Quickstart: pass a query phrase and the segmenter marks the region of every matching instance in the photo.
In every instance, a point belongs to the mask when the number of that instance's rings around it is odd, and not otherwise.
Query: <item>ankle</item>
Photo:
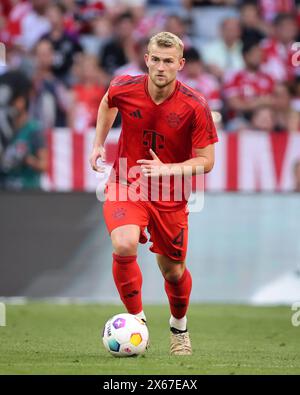
[[[177,335],[175,334],[179,334],[186,333],[187,331],[187,329],[183,330],[179,330],[173,327],[170,327],[170,331],[174,334]]]
[[[187,330],[187,317],[185,316],[179,319],[175,318],[172,314],[169,321],[170,327],[171,328],[173,328],[177,330],[182,332],[186,332]]]
[[[146,317],[144,312],[143,310],[137,314],[135,314],[136,317],[141,319],[142,320],[146,323]]]

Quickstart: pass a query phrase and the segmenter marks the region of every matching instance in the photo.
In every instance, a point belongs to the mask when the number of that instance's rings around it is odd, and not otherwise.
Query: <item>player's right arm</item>
[[[104,169],[97,165],[97,160],[100,159],[104,162],[106,160],[105,155],[105,151],[104,144],[109,131],[111,128],[117,115],[118,111],[117,107],[109,107],[108,100],[108,92],[106,92],[101,101],[98,111],[96,129],[96,133],[90,158],[90,164],[93,170],[103,173]]]

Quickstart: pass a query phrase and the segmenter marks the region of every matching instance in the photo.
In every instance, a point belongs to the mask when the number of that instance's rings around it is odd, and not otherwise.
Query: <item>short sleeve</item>
[[[116,107],[118,106],[115,103],[116,89],[112,82],[115,80],[112,80],[109,86],[108,93],[108,104],[109,108]]]
[[[223,93],[226,99],[232,98],[233,97],[240,96],[240,91],[238,79],[239,74],[234,73],[230,73],[228,74],[227,74],[224,80],[223,91]]]
[[[201,105],[197,106],[194,110],[194,118],[192,128],[192,144],[193,148],[204,148],[209,145],[217,142],[218,140],[217,132],[212,118],[211,112],[206,102]]]
[[[130,76],[126,75],[127,76],[121,75],[123,76],[117,76],[111,80],[108,90],[108,104],[109,108],[116,107],[118,107],[118,96],[122,91],[122,86],[125,86],[127,81],[131,78]]]

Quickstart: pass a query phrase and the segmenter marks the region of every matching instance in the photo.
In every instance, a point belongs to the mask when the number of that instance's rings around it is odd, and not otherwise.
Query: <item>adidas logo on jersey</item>
[[[135,118],[139,118],[139,119],[143,118],[139,109],[135,110],[134,112],[130,113],[130,117],[131,116]]]

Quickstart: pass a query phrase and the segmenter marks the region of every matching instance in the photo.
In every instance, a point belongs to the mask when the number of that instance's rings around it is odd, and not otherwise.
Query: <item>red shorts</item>
[[[173,260],[184,261],[186,256],[188,239],[188,211],[187,206],[179,210],[170,212],[160,211],[149,201],[133,201],[129,200],[125,201],[121,201],[115,198],[115,190],[116,186],[126,189],[129,188],[125,185],[119,184],[109,184],[106,188],[106,199],[103,206],[103,211],[104,217],[109,234],[115,229],[123,225],[134,224],[139,226],[141,230],[139,242],[145,244],[148,240],[145,230],[146,227],[150,235],[150,242],[152,242],[151,251],[158,254],[167,256]]]

